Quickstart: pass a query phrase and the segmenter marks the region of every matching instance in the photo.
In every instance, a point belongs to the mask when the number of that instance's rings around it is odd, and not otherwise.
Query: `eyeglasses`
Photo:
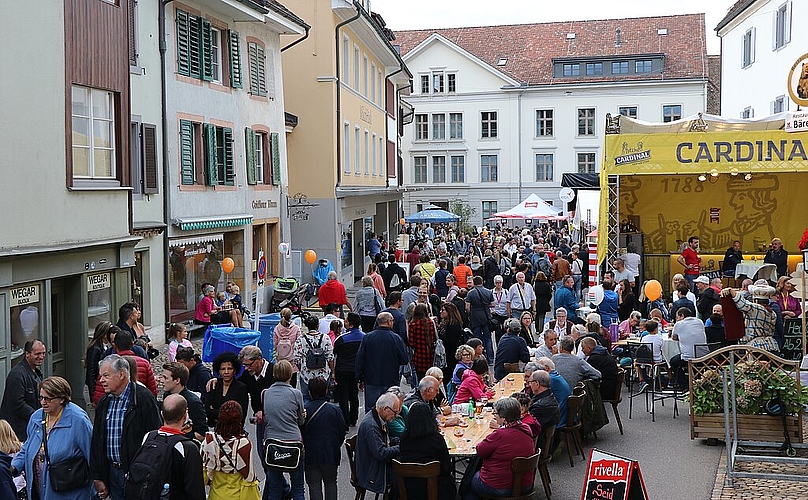
[[[255,362],[255,360],[244,360],[243,362],[242,360],[242,365],[246,368],[250,368]]]
[[[401,410],[402,409],[396,410],[389,406],[386,406],[385,409],[392,411],[396,416],[400,414]]]
[[[39,395],[38,398],[38,400],[48,403],[51,401],[59,398],[54,397],[50,397]]]

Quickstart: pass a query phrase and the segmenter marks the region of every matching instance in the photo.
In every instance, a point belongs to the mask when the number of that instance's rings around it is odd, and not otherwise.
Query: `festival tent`
[[[434,223],[457,222],[460,220],[460,216],[438,208],[429,208],[413,214],[405,218],[406,223]]]
[[[509,210],[496,213],[491,216],[492,219],[529,219],[560,220],[565,218],[559,215],[559,210],[549,205],[540,197],[533,192],[528,198]]]

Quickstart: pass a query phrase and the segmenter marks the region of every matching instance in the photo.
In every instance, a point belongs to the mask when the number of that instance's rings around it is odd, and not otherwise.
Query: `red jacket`
[[[460,404],[469,402],[469,400],[479,401],[484,394],[489,398],[493,396],[493,392],[486,389],[485,383],[481,375],[476,374],[473,370],[467,369],[463,374],[462,381],[455,398],[454,403]]]
[[[321,285],[318,291],[318,300],[321,306],[324,307],[328,304],[333,303],[341,305],[347,305],[347,300],[346,291],[344,286],[339,280],[328,280],[325,284]]]
[[[482,467],[480,473],[480,478],[485,485],[495,489],[511,489],[512,483],[511,460],[517,457],[531,457],[534,453],[533,436],[528,425],[520,422],[510,427],[505,427],[495,430],[476,446],[477,455],[482,459]],[[530,487],[533,483],[533,476],[532,471],[523,475],[522,487]]]
[[[136,359],[137,365],[137,371],[138,381],[148,388],[156,398],[157,394],[157,385],[151,364],[148,360],[136,355],[132,350],[123,350],[116,353],[120,356],[132,356]],[[95,392],[92,399],[95,405],[98,403],[105,393],[99,377],[99,380],[96,384]]]
[[[409,345],[414,351],[412,358],[412,364],[419,373],[424,373],[434,364],[436,336],[435,326],[432,320],[428,318],[425,320],[414,320],[408,323],[407,329],[408,333]]]

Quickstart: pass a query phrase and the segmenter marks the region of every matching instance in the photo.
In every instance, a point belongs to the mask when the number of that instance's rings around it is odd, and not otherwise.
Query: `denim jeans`
[[[304,456],[301,456],[300,465],[294,471],[288,472],[291,480],[291,488],[285,477],[283,472],[273,469],[265,468],[266,480],[262,500],[280,500],[291,492],[292,500],[305,500]]]
[[[581,300],[582,279],[582,275],[573,275],[574,283],[574,292],[576,299],[577,300]]]
[[[485,485],[480,478],[480,471],[476,472],[471,481],[470,490],[463,495],[462,500],[477,500],[481,497],[506,497],[510,495],[512,489],[495,489]]]
[[[109,466],[109,480],[106,485],[109,493],[109,500],[124,500],[125,478],[125,472],[121,469],[119,469]]]

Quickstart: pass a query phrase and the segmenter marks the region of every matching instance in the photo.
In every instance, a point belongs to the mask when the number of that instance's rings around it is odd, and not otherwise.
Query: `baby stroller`
[[[304,301],[308,302],[313,295],[312,286],[308,284],[302,287],[294,277],[287,278],[276,278],[275,282],[273,295],[269,305],[269,313],[279,312],[284,308],[289,308],[295,316],[300,314],[303,309],[301,302],[301,297]]]

